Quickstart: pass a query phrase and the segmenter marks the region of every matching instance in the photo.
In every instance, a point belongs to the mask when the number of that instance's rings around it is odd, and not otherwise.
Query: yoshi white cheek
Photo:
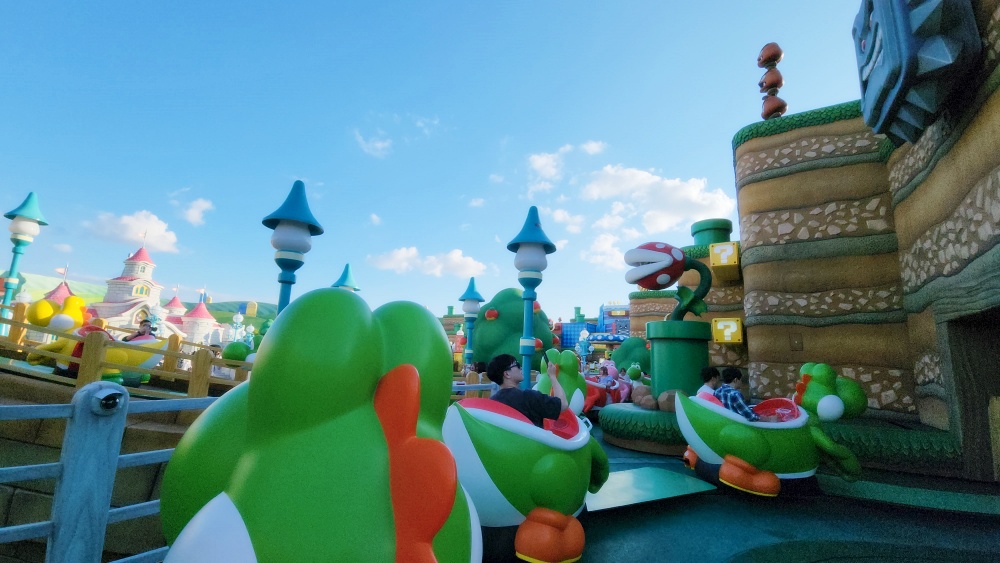
[[[843,400],[839,397],[835,395],[828,395],[819,400],[816,407],[817,414],[820,420],[825,422],[838,420],[843,415],[845,408]]]
[[[222,492],[203,507],[198,512],[183,529],[166,556],[164,563],[218,563],[224,561],[236,561],[253,563],[257,561],[248,531],[238,509],[226,493]]]

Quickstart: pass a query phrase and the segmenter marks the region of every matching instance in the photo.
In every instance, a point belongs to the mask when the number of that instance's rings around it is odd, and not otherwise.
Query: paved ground
[[[582,561],[607,563],[638,561],[695,561],[699,562],[746,561],[814,562],[825,561],[1000,561],[1000,516],[959,513],[901,506],[820,494],[795,498],[766,499],[725,488],[695,495],[584,514],[581,519],[587,532],[587,545]],[[611,462],[612,471],[653,465],[690,475],[679,459],[627,451],[602,442]],[[599,428],[595,428],[595,436],[600,437]]]

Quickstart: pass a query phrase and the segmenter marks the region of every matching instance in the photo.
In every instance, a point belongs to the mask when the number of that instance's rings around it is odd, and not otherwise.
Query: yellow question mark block
[[[710,267],[714,277],[720,280],[727,281],[734,281],[740,278],[739,242],[725,242],[723,243],[714,243],[709,246]]]
[[[743,335],[743,328],[742,319],[738,318],[714,318],[712,321],[712,329],[713,341],[719,344],[741,344],[744,342]]]

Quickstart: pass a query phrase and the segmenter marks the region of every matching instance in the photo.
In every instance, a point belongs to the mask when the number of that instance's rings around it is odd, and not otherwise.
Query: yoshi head
[[[817,416],[822,421],[836,421],[843,416],[852,417],[863,413],[867,405],[867,397],[859,384],[850,378],[837,375],[831,366],[823,363],[806,363],[800,369],[801,380],[796,384],[796,392],[793,399],[795,403]]]
[[[642,375],[642,371],[639,362],[631,363],[631,367],[627,368],[626,373],[630,380],[635,381],[639,381]]]
[[[583,401],[586,395],[586,381],[579,371],[579,358],[572,350],[565,350],[561,352],[555,349],[550,349],[545,352],[541,362],[541,368],[536,390],[547,394],[551,388],[546,371],[549,364],[556,364],[558,368],[558,379],[565,392],[571,408],[576,414],[581,414],[583,406]]]

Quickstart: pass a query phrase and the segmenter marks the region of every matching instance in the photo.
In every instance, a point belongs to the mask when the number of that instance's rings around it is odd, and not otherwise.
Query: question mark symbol
[[[717,322],[717,326],[723,332],[724,340],[729,341],[733,340],[733,336],[738,328],[738,324],[734,321],[730,320],[722,320]]]
[[[734,250],[732,245],[727,244],[725,245],[713,245],[712,251],[719,256],[721,264],[729,264],[729,257],[733,254]]]

